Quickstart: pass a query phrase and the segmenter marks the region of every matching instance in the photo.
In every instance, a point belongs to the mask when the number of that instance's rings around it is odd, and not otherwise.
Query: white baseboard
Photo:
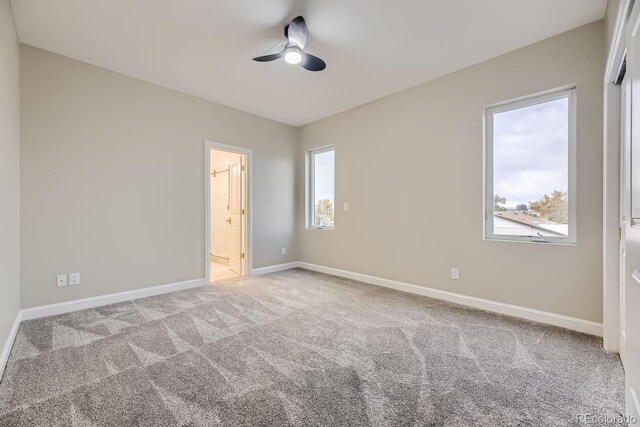
[[[205,285],[205,278],[175,283],[116,293],[94,297],[41,306],[21,310],[17,313],[16,318],[0,354],[0,379],[2,376],[21,322],[27,320],[72,312],[141,298],[176,291],[193,288]]]
[[[251,270],[251,275],[256,276],[297,268],[301,268],[346,278],[378,286],[389,288],[451,302],[484,310],[565,328],[597,336],[602,336],[603,324],[590,321],[528,308],[469,296],[407,283],[367,275],[339,269],[302,262],[291,262]],[[25,309],[20,310],[0,355],[0,376],[6,364],[21,321],[61,314],[91,308],[197,287],[205,285],[206,280],[202,278],[193,280],[135,290],[76,300]]]
[[[193,288],[205,285],[206,280],[202,278],[187,281],[116,293],[65,302],[29,308],[21,310],[21,320],[27,320],[61,314],[117,303],[181,290]]]
[[[630,405],[627,404],[627,412],[631,415],[638,419],[640,418],[640,402],[638,399],[638,397],[634,388],[629,388],[628,391],[632,405],[633,405],[631,410],[629,407]]]
[[[601,337],[603,332],[603,325],[596,322],[514,305],[499,302],[450,292],[426,287],[339,269],[302,262],[297,262],[259,269],[265,270],[264,274],[284,270],[284,266],[291,268],[297,267],[355,280],[366,283],[442,300],[501,314],[561,327],[580,332]],[[270,271],[270,267],[275,269]]]
[[[289,263],[280,264],[261,268],[253,269],[251,271],[251,276],[257,276],[277,272],[295,268],[299,267],[300,262],[291,262]]]
[[[21,311],[18,311],[15,319],[11,329],[0,354],[0,380],[3,374],[10,355],[11,350],[17,334],[19,326],[21,322]]]

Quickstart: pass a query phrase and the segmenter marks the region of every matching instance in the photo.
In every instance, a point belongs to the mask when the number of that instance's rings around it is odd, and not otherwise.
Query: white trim
[[[21,310],[21,321],[28,320],[55,315],[63,314],[71,312],[123,302],[156,295],[203,286],[207,283],[204,278],[163,285],[128,291],[69,301],[30,308]]]
[[[603,298],[603,346],[606,351],[617,353],[620,351],[620,276],[620,240],[621,214],[620,209],[621,151],[622,147],[620,127],[621,121],[621,88],[612,84],[605,84],[603,88],[604,99],[603,138]]]
[[[379,286],[451,302],[488,311],[561,327],[597,336],[602,336],[602,324],[581,319],[503,303],[397,281],[304,262],[290,262],[251,270],[251,276],[257,276],[297,268],[301,268],[350,279],[373,285]],[[0,378],[5,367],[21,321],[62,314],[171,292],[198,287],[206,285],[206,278],[192,280],[111,294],[24,309],[20,310],[17,315],[0,357]]]
[[[306,156],[305,170],[306,178],[306,195],[305,199],[306,203],[306,229],[323,230],[333,231],[335,227],[335,217],[333,226],[325,226],[319,227],[315,225],[315,165],[314,156],[332,151],[334,152],[334,213],[336,209],[335,204],[335,146],[331,145],[321,147],[312,149],[307,151]]]
[[[638,399],[638,397],[634,388],[630,388],[630,393],[632,402],[634,405],[635,410],[635,414],[631,414],[636,418],[640,417],[640,402]]]
[[[210,259],[211,255],[211,237],[210,186],[210,151],[214,149],[226,151],[246,156],[246,169],[245,176],[246,184],[245,207],[246,211],[244,217],[244,232],[242,247],[246,255],[246,259],[242,267],[242,272],[245,276],[251,274],[252,270],[253,252],[252,238],[253,234],[253,226],[252,163],[252,149],[220,143],[209,140],[204,140],[205,156],[205,246],[204,252],[205,256],[205,282],[211,283]]]
[[[10,355],[11,350],[17,334],[20,324],[22,320],[22,311],[18,311],[18,312],[8,336],[5,342],[1,353],[0,354],[0,379],[2,379],[3,374]]]
[[[291,269],[300,267],[298,262],[291,262],[287,263],[269,266],[261,268],[254,269],[250,272],[252,276],[258,276],[277,272]]]
[[[576,166],[577,158],[577,90],[575,85],[570,85],[519,98],[490,105],[484,109],[484,147],[483,152],[484,174],[483,178],[484,210],[484,233],[483,238],[487,240],[540,243],[553,243],[573,245],[577,245],[577,170]],[[502,235],[494,233],[494,209],[493,154],[494,147],[493,134],[493,115],[556,100],[563,98],[568,98],[568,183],[567,191],[569,196],[568,205],[568,236],[546,236],[542,237],[534,236]]]
[[[622,148],[620,127],[621,119],[621,90],[613,84],[617,78],[622,59],[625,53],[631,2],[630,0],[621,0],[618,5],[611,42],[608,48],[604,77],[603,91],[604,95],[603,116],[603,346],[605,350],[616,353],[620,351],[620,291],[621,279],[619,274],[620,262],[619,252],[620,202],[620,152]]]
[[[292,269],[296,267],[346,278],[370,284],[446,301],[492,312],[564,328],[596,336],[602,336],[602,324],[595,322],[567,316],[519,306],[474,297],[397,281],[329,267],[301,262],[280,265],[290,265]]]
[[[635,36],[640,26],[640,8],[634,2],[634,4],[627,22],[623,22],[626,28],[626,36],[630,38]],[[618,18],[622,18],[619,15]]]
[[[17,313],[16,318],[0,354],[0,379],[1,379],[20,325],[22,321],[29,320],[103,306],[116,303],[123,302],[156,295],[203,286],[206,284],[205,278],[192,280],[128,291],[53,304],[23,309]]]
[[[609,48],[604,78],[605,83],[612,83],[616,80],[622,58],[625,50],[626,44],[624,39],[626,34],[626,19],[629,12],[630,0],[621,0],[618,7],[617,14],[610,47]]]

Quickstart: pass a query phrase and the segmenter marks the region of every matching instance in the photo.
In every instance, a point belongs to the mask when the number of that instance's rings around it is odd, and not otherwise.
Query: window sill
[[[485,241],[490,241],[506,243],[514,243],[537,244],[543,245],[566,246],[577,246],[577,242],[573,241],[550,241],[540,240],[520,239],[516,239],[504,237],[486,237],[486,236],[482,238]]]

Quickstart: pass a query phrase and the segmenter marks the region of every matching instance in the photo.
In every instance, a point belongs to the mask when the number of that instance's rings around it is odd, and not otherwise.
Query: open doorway
[[[248,178],[248,166],[250,153],[243,149],[208,142],[206,153],[207,186],[206,245],[207,260],[206,261],[207,277],[210,282],[230,279],[246,275],[248,270]]]

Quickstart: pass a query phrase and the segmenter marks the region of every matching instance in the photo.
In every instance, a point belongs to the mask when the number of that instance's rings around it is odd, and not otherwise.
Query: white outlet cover
[[[80,283],[80,273],[70,273],[69,276],[69,285],[73,286],[74,285],[79,285]]]
[[[284,255],[286,255],[286,248],[282,248],[281,250],[281,254]]]
[[[451,278],[455,280],[458,280],[459,278],[459,269],[457,268],[451,268]]]
[[[344,203],[343,207],[344,209],[344,211],[348,211],[349,209],[349,205],[348,203]]]
[[[56,286],[58,287],[62,287],[67,286],[67,275],[65,274],[61,274],[63,275],[57,275],[56,282]]]

